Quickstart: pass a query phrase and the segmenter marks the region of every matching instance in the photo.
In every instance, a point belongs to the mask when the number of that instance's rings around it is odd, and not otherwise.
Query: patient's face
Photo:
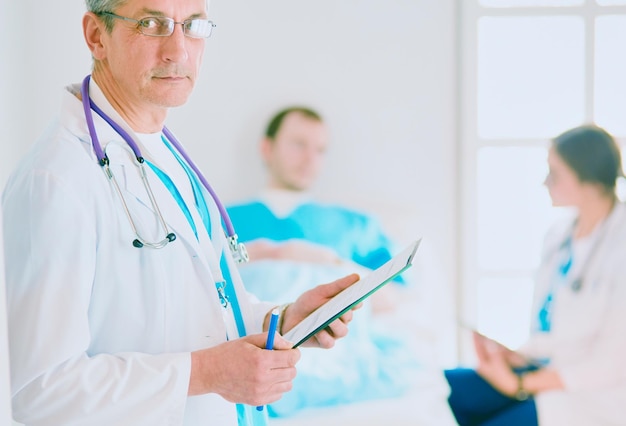
[[[328,135],[326,127],[323,123],[305,116],[297,112],[293,112],[285,117],[274,141],[264,141],[263,153],[270,175],[270,185],[275,188],[301,191],[309,189],[319,175],[325,155],[328,142]]]

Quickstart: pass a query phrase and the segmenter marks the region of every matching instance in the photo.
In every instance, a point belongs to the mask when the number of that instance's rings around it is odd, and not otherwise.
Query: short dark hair
[[[613,137],[605,130],[595,125],[584,125],[566,131],[552,140],[558,154],[576,174],[581,182],[600,183],[607,191],[614,194],[617,178],[623,176],[620,149]]]
[[[323,121],[321,115],[315,111],[310,108],[301,106],[292,106],[282,110],[275,114],[271,120],[270,120],[265,132],[266,137],[271,140],[275,139],[276,135],[280,129],[283,121],[286,116],[291,113],[299,113],[303,115],[308,118],[321,122]]]

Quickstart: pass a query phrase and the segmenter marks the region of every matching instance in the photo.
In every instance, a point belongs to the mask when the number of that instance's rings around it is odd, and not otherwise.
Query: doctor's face
[[[94,76],[116,108],[120,108],[129,115],[152,111],[159,112],[166,108],[177,106],[185,103],[192,91],[200,68],[205,43],[205,39],[194,38],[184,35],[182,25],[176,24],[173,33],[169,36],[156,37],[142,34],[137,23],[119,18],[114,18],[112,32],[102,32],[101,41],[101,48],[92,52],[97,60],[94,70]],[[194,18],[202,18],[207,19],[206,0],[129,0],[111,13],[138,21],[147,17],[167,17],[179,22]]]
[[[262,144],[262,153],[270,174],[270,185],[274,188],[300,191],[309,189],[319,175],[325,155],[328,142],[328,136],[326,126],[321,122],[306,116],[298,112],[290,112],[284,119],[274,139],[272,140],[265,139]]]
[[[549,192],[553,206],[575,206],[579,205],[583,188],[583,184],[575,172],[559,155],[553,146],[549,148],[548,159],[549,173],[544,182]]]

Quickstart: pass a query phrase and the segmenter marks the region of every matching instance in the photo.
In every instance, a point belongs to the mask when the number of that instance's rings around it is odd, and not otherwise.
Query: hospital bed
[[[453,317],[450,293],[436,271],[427,248],[417,256],[415,263],[407,277],[414,282],[414,286],[405,290],[399,306],[392,312],[378,319],[379,325],[390,330],[402,329],[421,366],[413,378],[409,389],[400,396],[379,398],[328,406],[300,409],[296,412],[287,416],[270,418],[270,426],[305,426],[312,425],[337,426],[353,425],[372,426],[376,425],[401,426],[444,426],[457,424],[447,404],[449,389],[443,370],[446,358],[451,361],[449,355],[455,349],[450,345],[454,340],[455,323],[451,320]],[[253,266],[253,271],[242,271],[242,277],[246,283],[246,276],[265,276],[272,271],[276,274],[275,264]],[[293,274],[288,267],[283,269],[298,291],[303,290],[295,283],[300,277]],[[275,276],[268,282],[278,282],[287,277]],[[317,274],[321,269],[318,264],[310,269]],[[320,349],[303,348],[302,351],[324,351]],[[354,315],[361,315],[363,312],[356,311]]]

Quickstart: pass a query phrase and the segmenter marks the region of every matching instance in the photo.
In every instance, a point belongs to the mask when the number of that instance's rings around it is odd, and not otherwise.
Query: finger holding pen
[[[254,334],[225,342],[213,347],[191,352],[191,374],[188,393],[189,396],[211,393],[219,394],[228,401],[256,406],[277,401],[292,388],[292,382],[296,375],[296,365],[300,358],[300,349],[293,348],[293,344],[275,332]],[[267,351],[269,335],[273,336],[272,351]]]
[[[278,322],[280,313],[278,308],[274,308],[271,313],[270,322],[268,332],[267,341],[265,347],[266,350],[273,350],[274,342],[275,335],[277,331]],[[259,411],[263,411],[263,406],[258,406],[255,408]]]

